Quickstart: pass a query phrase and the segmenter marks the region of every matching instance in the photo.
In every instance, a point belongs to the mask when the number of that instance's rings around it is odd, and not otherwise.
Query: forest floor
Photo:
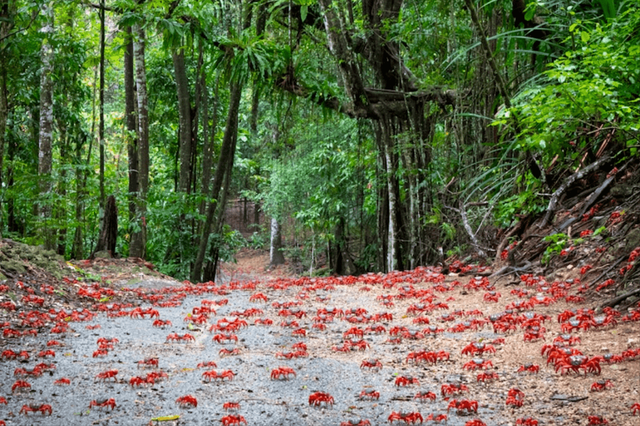
[[[437,268],[355,277],[295,278],[285,266],[267,272],[268,254],[248,250],[239,254],[237,263],[222,265],[223,279],[218,284],[184,284],[156,273],[141,261],[100,259],[62,265],[65,279],[57,281],[32,267],[7,279],[0,289],[0,323],[3,327],[0,394],[8,402],[0,405],[0,417],[7,425],[172,424],[189,425],[232,424],[242,416],[249,425],[325,425],[356,424],[359,418],[373,425],[388,424],[391,413],[419,413],[424,420],[447,414],[447,425],[459,426],[479,419],[487,425],[515,425],[518,419],[533,417],[542,425],[588,425],[588,416],[603,416],[610,425],[637,425],[640,417],[632,417],[631,405],[640,402],[640,321],[622,321],[623,311],[612,326],[571,332],[580,340],[571,347],[589,357],[613,354],[615,363],[600,362],[602,373],[557,372],[540,350],[562,334],[558,315],[570,309],[594,309],[596,301],[567,302],[560,294],[565,286],[569,296],[581,297],[578,267],[555,270],[556,284],[528,276],[515,287],[495,278],[439,274]],[[474,341],[493,346],[497,352],[482,355],[492,364],[474,372],[464,368],[475,357],[461,352]],[[548,317],[541,325],[543,338],[525,341],[522,323],[527,317],[526,311]],[[432,362],[408,362],[407,356],[421,352],[447,351],[450,358]],[[468,415],[449,406],[453,399],[478,401],[478,412]],[[319,310],[331,307],[342,311],[362,309],[359,314],[316,318]],[[331,394],[333,403],[310,407],[309,397],[317,391]],[[502,313],[500,324],[508,325],[512,317],[515,331],[494,332],[490,316]],[[233,379],[207,380],[203,372],[232,370]],[[523,391],[522,407],[506,404],[511,389]],[[296,374],[272,380],[272,373],[280,366],[292,368]],[[211,339],[217,334],[235,335],[239,341],[221,345]],[[460,395],[442,395],[443,385],[467,386]],[[176,400],[187,395],[194,397],[198,406],[178,406]],[[46,408],[51,405],[50,417],[39,412],[19,414],[25,404],[30,409]],[[593,383],[610,379],[612,388],[591,392]],[[498,373],[495,380],[477,381],[479,373]],[[247,322],[247,326],[232,331],[233,317]],[[110,402],[111,397],[116,407],[90,407],[91,402]],[[240,403],[239,411],[227,411],[222,407],[229,402]],[[379,369],[362,367],[364,360],[382,363]],[[414,398],[419,393],[433,392],[436,400]],[[539,372],[518,372],[521,366],[539,366]],[[288,317],[276,303],[292,303]],[[485,301],[483,296],[494,290],[498,302]],[[257,318],[273,321],[273,325],[255,325]],[[404,379],[415,378],[415,384],[395,386]],[[344,346],[362,340],[363,350]],[[282,359],[276,355],[296,353],[303,356]],[[192,335],[193,340],[169,340],[177,336]],[[158,360],[157,366],[138,364],[145,360]],[[260,293],[267,297],[267,303],[252,298]],[[12,388],[18,380],[27,382],[29,386]],[[236,356],[220,353],[220,349],[239,352]],[[585,318],[597,318],[599,314],[585,311]],[[345,339],[344,333],[354,326],[353,335]],[[380,334],[367,330],[380,324]],[[65,377],[71,385],[55,384]],[[293,330],[299,330],[307,336],[293,336]],[[229,329],[209,331],[211,325]],[[159,328],[157,320],[170,322]],[[207,315],[207,306],[216,311]],[[212,366],[197,366],[210,361]]]

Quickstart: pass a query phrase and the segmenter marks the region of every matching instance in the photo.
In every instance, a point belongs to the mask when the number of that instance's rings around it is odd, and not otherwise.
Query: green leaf
[[[308,12],[308,7],[307,5],[303,5],[302,7],[301,5],[300,11],[301,17],[301,21],[305,22]]]

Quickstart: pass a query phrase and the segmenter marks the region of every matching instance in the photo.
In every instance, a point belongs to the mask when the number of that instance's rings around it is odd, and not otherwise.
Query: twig
[[[627,258],[627,255],[625,255],[621,257],[599,276],[590,284],[590,286],[598,282],[604,277],[612,270],[616,268],[618,264],[622,262],[623,260]]]
[[[538,228],[542,228],[546,226],[551,216],[554,212],[557,204],[560,197],[576,180],[580,179],[590,172],[599,168],[610,158],[608,156],[604,156],[567,178],[563,184],[554,192],[547,209],[547,213],[540,224],[538,224]]]
[[[623,171],[626,167],[628,163],[620,168],[617,173],[615,173],[611,176],[606,179],[592,194],[586,201],[583,206],[578,216],[578,217],[582,217],[590,207],[597,199],[602,193],[613,181],[618,173]]]

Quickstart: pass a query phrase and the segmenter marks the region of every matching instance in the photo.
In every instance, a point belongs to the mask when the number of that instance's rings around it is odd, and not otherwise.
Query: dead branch
[[[559,199],[568,188],[577,180],[582,178],[589,173],[600,168],[609,158],[608,156],[604,156],[582,169],[578,171],[566,179],[562,185],[554,192],[548,206],[546,214],[542,221],[537,227],[542,228],[546,226],[555,210]]]
[[[626,167],[628,163],[620,168],[617,173],[613,173],[611,176],[607,177],[603,183],[598,187],[586,201],[583,206],[578,216],[578,217],[582,217],[591,206],[600,196],[605,189],[615,180],[616,174],[622,172]]]
[[[472,229],[469,224],[464,203],[460,200],[460,207],[459,211],[462,219],[464,228],[469,236],[477,252],[480,257],[486,257],[486,253],[484,251],[480,246],[475,234],[473,233]]]
[[[590,286],[596,283],[597,283],[610,272],[617,267],[618,264],[628,257],[628,255],[624,255],[617,260],[606,270],[591,283]]]
[[[507,232],[498,246],[496,250],[496,256],[494,262],[496,263],[500,261],[500,255],[504,249],[507,245],[510,238],[517,233],[521,229],[524,222],[523,220],[520,220]]]
[[[617,297],[608,301],[607,301],[601,305],[601,308],[608,307],[613,307],[618,304],[624,300],[637,294],[640,294],[640,288],[638,288],[634,290]]]

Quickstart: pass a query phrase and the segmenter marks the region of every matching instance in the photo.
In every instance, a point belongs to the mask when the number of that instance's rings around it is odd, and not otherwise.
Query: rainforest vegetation
[[[196,281],[214,279],[218,260],[228,260],[239,247],[272,248],[274,264],[282,254],[308,272],[355,273],[413,268],[465,253],[492,260],[509,241],[507,231],[518,222],[551,212],[555,193],[577,170],[620,167],[635,159],[640,141],[640,7],[636,0],[172,0],[0,0],[0,229],[3,237],[48,247],[67,258],[83,259],[98,251],[147,259],[164,273]],[[233,199],[257,207],[242,216],[254,232],[243,236],[226,223],[225,207]]]

